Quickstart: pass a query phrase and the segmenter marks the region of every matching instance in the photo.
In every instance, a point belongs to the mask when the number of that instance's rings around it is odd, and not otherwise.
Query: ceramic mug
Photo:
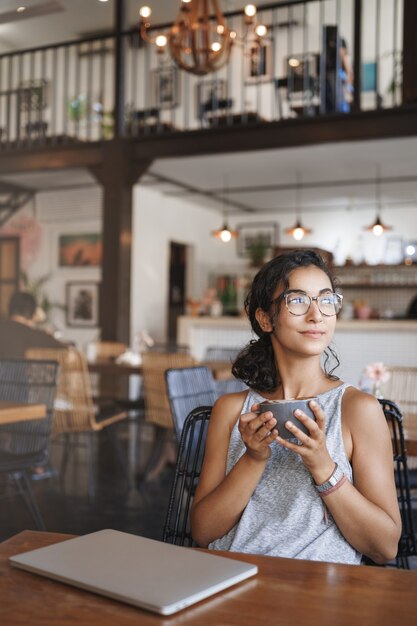
[[[309,402],[313,400],[317,402],[317,397],[310,397],[312,398],[288,400],[267,400],[261,403],[260,406],[259,413],[264,413],[270,410],[277,421],[277,423],[274,428],[278,429],[279,435],[284,439],[290,439],[294,438],[294,435],[283,425],[289,420],[297,426],[302,431],[308,435],[309,433],[308,429],[294,416],[294,411],[298,409],[302,410],[306,415],[315,420],[315,416],[309,406]]]

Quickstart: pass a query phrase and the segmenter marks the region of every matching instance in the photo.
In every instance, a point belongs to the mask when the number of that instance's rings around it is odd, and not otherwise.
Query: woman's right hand
[[[251,407],[251,412],[240,415],[238,428],[243,441],[247,450],[247,454],[255,460],[262,461],[267,461],[271,454],[270,444],[275,441],[278,435],[278,430],[274,428],[277,422],[273,416],[272,412],[268,411],[263,413],[258,413],[260,405],[256,404]]]

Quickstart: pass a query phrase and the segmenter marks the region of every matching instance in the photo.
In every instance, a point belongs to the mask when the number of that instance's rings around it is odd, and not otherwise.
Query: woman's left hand
[[[276,440],[282,446],[299,454],[304,464],[311,474],[317,485],[326,481],[333,471],[335,464],[330,455],[326,446],[325,425],[325,413],[316,401],[312,401],[308,404],[314,414],[316,421],[315,421],[305,413],[298,409],[294,412],[295,417],[306,427],[309,432],[308,436],[292,422],[287,420],[285,427],[300,441],[301,445],[293,443],[278,436]]]

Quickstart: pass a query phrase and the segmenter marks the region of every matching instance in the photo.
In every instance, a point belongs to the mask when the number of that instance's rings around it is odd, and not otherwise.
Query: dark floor
[[[138,430],[135,424],[121,425],[120,431],[124,452],[129,463],[132,485],[129,489],[127,480],[120,467],[115,461],[114,452],[101,433],[95,449],[98,457],[97,466],[96,496],[92,499],[88,494],[88,476],[85,451],[80,449],[78,459],[69,463],[64,482],[59,476],[32,481],[33,489],[48,531],[78,534],[83,534],[105,528],[111,528],[161,540],[173,473],[173,466],[167,466],[156,480],[148,483],[140,479],[146,467],[152,446],[153,429],[148,425],[142,425]],[[3,499],[0,511],[0,541],[5,539],[25,529],[35,529],[35,525],[22,500],[19,496]],[[55,445],[51,450],[51,461],[53,468],[59,469],[62,456],[62,446]],[[134,451],[129,449],[129,435],[137,439],[138,445]]]

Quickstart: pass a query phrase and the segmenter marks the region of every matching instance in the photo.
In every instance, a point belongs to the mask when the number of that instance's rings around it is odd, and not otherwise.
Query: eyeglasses
[[[302,291],[295,291],[287,291],[280,295],[280,296],[271,302],[274,304],[278,304],[283,298],[285,301],[286,307],[291,314],[297,316],[305,315],[310,308],[312,301],[315,301],[321,314],[329,317],[337,315],[341,311],[343,297],[342,295],[334,292],[326,292],[313,297]]]

